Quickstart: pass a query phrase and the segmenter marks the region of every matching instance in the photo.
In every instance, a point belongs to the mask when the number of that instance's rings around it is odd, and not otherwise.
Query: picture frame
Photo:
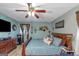
[[[56,23],[55,24],[55,28],[64,28],[64,20],[63,20],[61,21],[60,21]]]
[[[17,27],[14,23],[12,26],[13,31],[16,31]]]

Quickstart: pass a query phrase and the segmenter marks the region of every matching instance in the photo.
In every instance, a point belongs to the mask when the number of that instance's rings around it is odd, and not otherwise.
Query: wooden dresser
[[[12,38],[11,39],[3,40],[0,41],[0,55],[2,53],[3,54],[7,54],[12,50],[17,47],[16,44],[16,39]]]

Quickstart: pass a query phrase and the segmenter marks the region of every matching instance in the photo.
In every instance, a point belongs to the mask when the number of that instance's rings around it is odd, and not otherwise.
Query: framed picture
[[[48,26],[44,25],[45,26],[40,26],[39,29],[43,31],[47,31],[48,30]]]
[[[17,27],[14,23],[12,26],[12,28],[15,32],[17,28]]]
[[[64,20],[63,20],[61,21],[60,21],[56,23],[55,24],[55,28],[64,28]]]

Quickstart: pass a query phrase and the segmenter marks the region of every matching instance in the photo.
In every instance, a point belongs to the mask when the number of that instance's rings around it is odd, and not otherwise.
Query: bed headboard
[[[55,37],[61,38],[62,40],[61,44],[59,45],[66,46],[68,50],[72,50],[72,36],[74,35],[70,34],[60,33],[53,33],[51,34]]]

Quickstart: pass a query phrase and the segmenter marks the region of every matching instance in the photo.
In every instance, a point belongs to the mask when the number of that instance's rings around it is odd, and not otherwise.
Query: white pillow
[[[49,45],[52,43],[52,39],[47,37],[48,38],[45,38],[43,39],[44,43],[45,43]]]

